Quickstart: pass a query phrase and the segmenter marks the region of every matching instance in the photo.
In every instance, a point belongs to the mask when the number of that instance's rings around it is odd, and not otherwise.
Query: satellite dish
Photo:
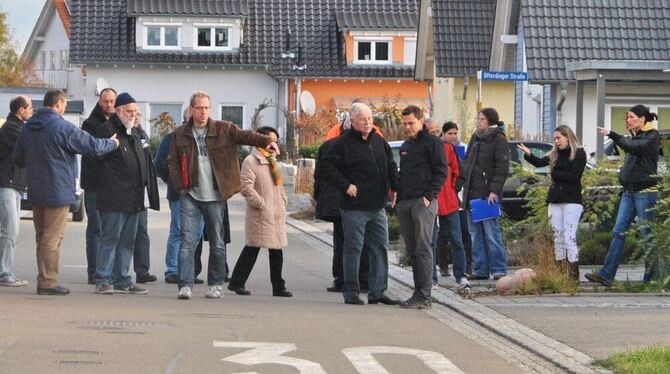
[[[96,96],[99,96],[101,91],[106,88],[110,87],[109,83],[103,78],[98,78],[96,81]]]
[[[313,96],[309,91],[306,90],[301,92],[300,98],[300,102],[302,110],[309,115],[314,115],[316,111],[316,105],[315,100]]]

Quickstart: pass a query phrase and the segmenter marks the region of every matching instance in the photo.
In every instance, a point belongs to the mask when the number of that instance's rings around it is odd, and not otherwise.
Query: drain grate
[[[78,326],[79,329],[88,330],[108,331],[123,330],[119,327],[111,326]]]
[[[80,321],[73,321],[72,323],[80,325],[89,326],[96,326],[115,327],[119,328],[130,327],[147,327],[151,328],[166,327],[172,326],[172,324],[166,322],[150,321],[135,321],[113,320],[84,320]]]
[[[99,361],[89,361],[69,360],[60,360],[56,363],[63,365],[70,365],[91,366],[99,366],[103,365],[103,362]]]
[[[53,351],[54,353],[67,354],[78,354],[95,355],[99,355],[103,353],[99,351],[84,350],[66,349],[57,349]]]

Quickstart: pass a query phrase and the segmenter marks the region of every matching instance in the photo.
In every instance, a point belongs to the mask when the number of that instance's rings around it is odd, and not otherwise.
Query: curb
[[[446,288],[441,287],[431,293],[437,303],[476,323],[483,328],[542,358],[556,367],[570,373],[612,373],[605,369],[592,367],[593,358],[584,353],[555,340],[516,321],[500,314],[488,307],[471,300],[467,300],[462,298]],[[328,247],[332,247],[332,236],[309,224],[287,217],[285,222],[291,226],[317,240]],[[389,277],[403,285],[412,288],[413,284],[412,273],[389,262]]]

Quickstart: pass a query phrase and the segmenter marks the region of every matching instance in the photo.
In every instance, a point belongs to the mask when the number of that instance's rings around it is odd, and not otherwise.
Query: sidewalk
[[[495,295],[493,281],[483,281],[473,282],[473,287],[479,291],[490,290],[490,296],[478,297],[473,300],[466,300],[452,292],[455,285],[453,277],[440,277],[438,289],[432,293],[437,302],[503,337],[510,342],[533,352],[568,372],[582,373],[603,371],[590,366],[594,358],[604,358],[614,352],[647,345],[660,344],[670,344],[670,298],[663,295],[596,293],[592,292],[573,295],[516,296],[504,297]],[[298,221],[288,218],[287,223],[322,242],[326,246],[332,246],[331,232],[332,224],[318,221]],[[389,277],[409,287],[413,285],[411,270],[398,267],[396,251],[389,251]],[[616,277],[620,280],[640,280],[642,276],[642,266],[622,266]],[[595,270],[592,266],[581,266],[581,274]],[[591,286],[587,283],[583,283],[587,289]]]

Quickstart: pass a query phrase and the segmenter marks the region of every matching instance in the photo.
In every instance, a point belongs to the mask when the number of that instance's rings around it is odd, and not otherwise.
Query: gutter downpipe
[[[461,125],[463,129],[464,130],[459,133],[464,134],[465,134],[465,130],[467,127],[466,121],[467,117],[467,97],[469,86],[469,76],[466,75],[464,78],[463,89],[462,99],[461,104],[462,102],[461,121]]]
[[[556,108],[557,112],[556,126],[560,126],[562,123],[562,108],[565,102],[567,95],[567,82],[561,82],[560,85],[561,90],[560,91],[560,97],[557,104]]]

